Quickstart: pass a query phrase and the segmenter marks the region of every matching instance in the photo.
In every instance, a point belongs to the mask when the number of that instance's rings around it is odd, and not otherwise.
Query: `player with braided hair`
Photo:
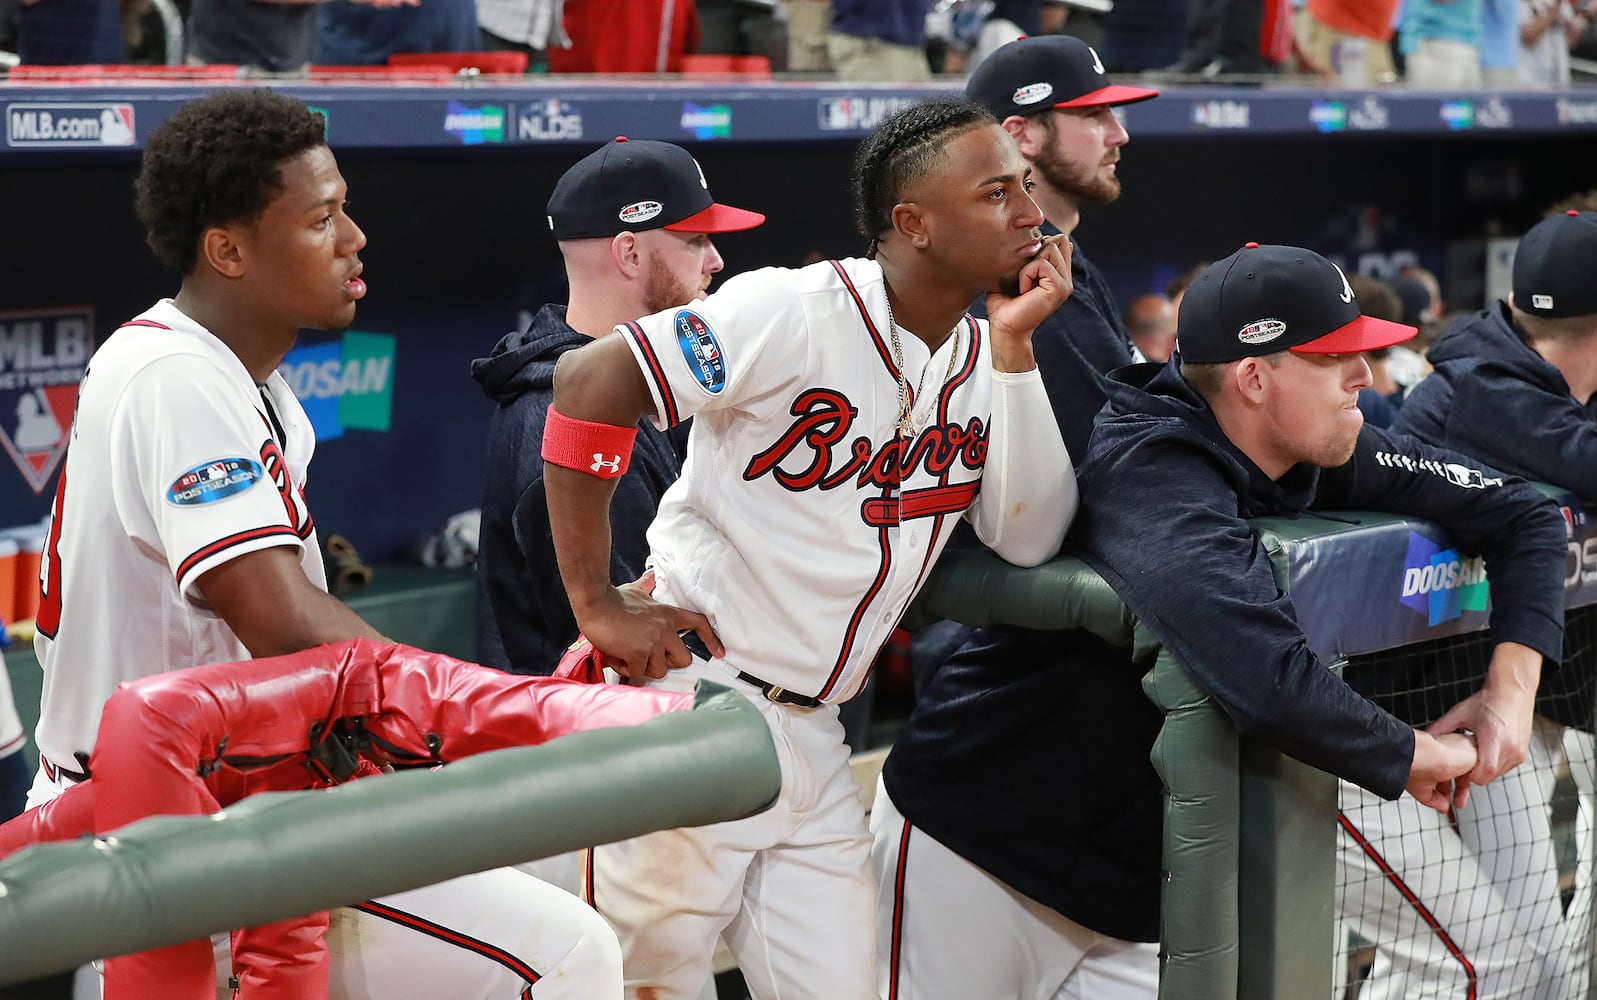
[[[707,299],[631,322],[561,358],[543,446],[550,517],[561,572],[578,624],[613,666],[637,683],[682,690],[702,676],[730,684],[761,707],[782,758],[783,791],[771,811],[750,820],[652,835],[590,851],[585,893],[621,937],[628,995],[666,1000],[686,996],[708,976],[714,941],[723,932],[756,998],[875,999],[874,885],[863,812],[849,768],[837,706],[854,694],[962,515],[997,553],[1016,564],[1035,565],[1055,555],[1075,509],[1074,478],[1032,356],[1031,331],[1070,294],[1068,244],[1039,236],[1043,216],[1029,195],[1029,170],[1009,135],[980,107],[947,101],[918,104],[891,116],[865,140],[856,160],[855,205],[872,256],[740,274]],[[655,589],[610,584],[607,509],[636,424],[646,414],[662,429],[694,415],[682,477],[667,491],[649,534]],[[965,314],[971,301],[985,293],[990,322]]]

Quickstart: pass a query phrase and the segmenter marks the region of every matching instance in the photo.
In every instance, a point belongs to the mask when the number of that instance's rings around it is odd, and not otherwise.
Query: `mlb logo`
[[[215,463],[202,470],[200,477],[201,481],[208,481],[225,477],[227,473],[225,467],[219,463]]]
[[[1534,308],[1541,309],[1552,309],[1555,301],[1551,295],[1541,294],[1532,294],[1532,304]]]
[[[701,347],[701,356],[707,360],[713,360],[719,356],[718,346],[713,337],[708,335],[707,329],[699,334],[699,340]]]

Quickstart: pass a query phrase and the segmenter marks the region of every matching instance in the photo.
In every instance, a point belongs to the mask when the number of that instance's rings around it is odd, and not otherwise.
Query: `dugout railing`
[[[0,862],[0,985],[28,981],[103,957],[168,945],[243,926],[253,926],[661,829],[703,825],[753,815],[773,803],[780,789],[780,770],[768,728],[754,704],[723,686],[701,682],[692,711],[667,713],[638,725],[573,733],[542,745],[498,750],[470,757],[436,770],[413,770],[318,791],[255,794],[213,816],[156,816],[100,837],[32,846]]]
[[[1032,570],[1013,567],[984,552],[950,552],[933,573],[914,610],[918,621],[948,618],[973,625],[1010,624],[1042,629],[1084,629],[1115,645],[1132,647],[1134,660],[1150,665],[1143,688],[1167,716],[1151,758],[1165,786],[1160,1000],[1316,1000],[1405,995],[1401,986],[1361,993],[1357,975],[1346,972],[1361,956],[1359,939],[1333,941],[1341,927],[1336,916],[1339,789],[1337,779],[1239,735],[1224,714],[1133,617],[1098,574],[1068,555]],[[1484,673],[1488,612],[1479,565],[1452,549],[1440,530],[1426,521],[1350,512],[1319,517],[1262,519],[1252,524],[1272,562],[1278,585],[1291,594],[1311,647],[1340,672],[1350,663],[1369,674],[1402,655]],[[1543,694],[1558,700],[1558,720],[1590,732],[1597,643],[1597,524],[1579,500],[1550,489],[1564,508],[1570,533],[1565,605],[1570,609],[1564,662],[1556,673],[1544,670]],[[1594,944],[1588,924],[1576,945],[1589,959],[1575,964],[1580,984],[1564,983],[1525,996],[1597,998],[1587,982]],[[1443,685],[1426,693],[1434,704],[1432,719],[1461,695],[1460,688]],[[1389,702],[1416,692],[1396,687],[1375,700]],[[1573,835],[1566,821],[1562,833],[1567,848]]]

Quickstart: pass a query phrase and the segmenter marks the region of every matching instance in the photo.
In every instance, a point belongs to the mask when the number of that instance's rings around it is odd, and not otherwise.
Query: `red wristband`
[[[542,458],[550,463],[602,479],[617,479],[628,470],[637,427],[625,427],[570,418],[561,414],[551,405],[547,411],[541,449]]]

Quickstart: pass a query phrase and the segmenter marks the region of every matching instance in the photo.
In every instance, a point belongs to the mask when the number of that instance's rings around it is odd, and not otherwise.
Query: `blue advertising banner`
[[[1323,658],[1347,657],[1486,629],[1490,611],[1487,570],[1478,556],[1460,550],[1431,522],[1382,514],[1352,513],[1325,519],[1261,519],[1252,523],[1279,566],[1285,565],[1286,584],[1311,648]],[[1559,502],[1565,517],[1568,543],[1565,577],[1566,608],[1597,604],[1597,518],[1582,500],[1564,491],[1546,488]]]

